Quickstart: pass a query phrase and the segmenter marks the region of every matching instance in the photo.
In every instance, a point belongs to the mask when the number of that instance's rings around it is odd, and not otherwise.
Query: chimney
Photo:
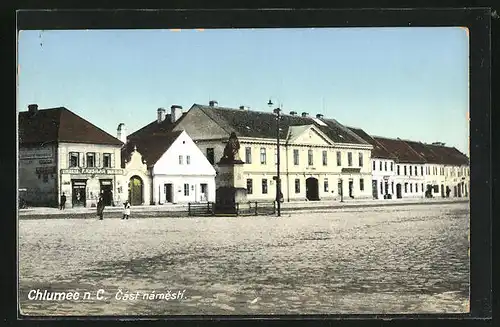
[[[297,113],[296,111],[290,111],[290,115],[294,116],[298,114]]]
[[[28,109],[29,113],[35,115],[33,114],[37,113],[38,109],[38,105],[36,104],[30,104],[29,106],[28,104]]]
[[[316,118],[321,119],[323,118],[323,114],[316,114]]]
[[[165,120],[166,112],[167,111],[163,108],[158,108],[157,111],[157,122],[160,123]]]
[[[171,117],[171,122],[174,123],[181,117],[183,113],[182,106],[178,105],[172,105],[171,108],[171,112],[170,119]]]
[[[118,126],[117,131],[117,137],[120,141],[124,143],[124,144],[127,143],[127,137],[126,128],[124,123],[120,123]]]
[[[212,107],[216,107],[218,106],[218,102],[214,100],[210,100],[209,102],[209,106]]]
[[[306,112],[302,112],[301,116],[304,117],[308,117],[309,114]]]

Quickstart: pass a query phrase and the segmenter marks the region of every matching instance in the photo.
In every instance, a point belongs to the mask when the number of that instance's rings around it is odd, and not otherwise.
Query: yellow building
[[[285,201],[340,199],[346,200],[372,197],[371,184],[371,154],[372,146],[354,133],[333,119],[324,119],[320,114],[313,118],[304,112],[300,115],[294,112],[280,116],[280,172],[283,197]],[[270,112],[261,112],[242,107],[238,109],[221,107],[212,101],[209,106],[195,104],[182,117],[173,130],[184,130],[189,134],[216,169],[218,162],[222,156],[225,145],[231,132],[235,132],[240,143],[239,156],[245,162],[241,177],[246,181],[247,191],[247,199],[251,201],[274,200],[276,196],[277,149],[276,142],[276,115]]]

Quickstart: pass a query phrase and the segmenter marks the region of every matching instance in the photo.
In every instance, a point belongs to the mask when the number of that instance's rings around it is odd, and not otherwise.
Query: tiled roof
[[[405,141],[398,139],[392,139],[380,137],[376,137],[372,137],[378,142],[388,151],[396,156],[398,160],[396,161],[403,163],[424,163],[426,162],[425,158],[420,155],[408,145]]]
[[[137,137],[128,139],[127,143],[122,149],[122,166],[124,169],[125,161],[130,160],[131,155],[135,147],[142,157],[148,167],[153,166],[170,147],[183,131],[165,131],[164,133],[152,134],[148,136],[144,135],[141,138]]]
[[[470,162],[468,157],[464,154],[454,147],[448,147],[439,145],[429,144],[425,145],[430,148],[436,155],[440,157],[441,164],[452,165],[458,165],[456,166],[465,165],[469,165]]]
[[[446,158],[436,153],[427,145],[421,142],[412,141],[408,140],[404,140],[405,143],[409,145],[412,149],[425,159],[427,163],[436,164],[442,164]]]
[[[198,108],[229,133],[233,131],[240,137],[267,138],[276,138],[276,116],[270,112],[262,112],[251,110],[246,110],[216,106],[216,107],[194,104],[191,109]],[[287,135],[290,126],[313,125],[324,133],[334,142],[340,143],[361,144],[368,144],[363,140],[335,120],[322,120],[327,126],[320,125],[316,120],[311,117],[294,116],[283,113],[280,123],[280,137],[284,139]]]
[[[40,109],[34,114],[27,111],[19,112],[19,141],[21,145],[57,142],[82,143],[91,144],[118,145],[123,145],[121,141],[64,107],[57,107],[59,108]]]
[[[383,145],[378,142],[372,137],[363,130],[359,128],[349,127],[348,126],[349,129],[367,142],[371,144],[373,147],[372,153],[371,157],[373,158],[386,159],[397,160],[397,157],[393,154],[388,151]]]
[[[152,121],[152,122],[131,134],[127,136],[127,139],[139,139],[145,137],[149,137],[152,135],[170,133],[175,126],[182,120],[186,113],[182,113],[184,114],[174,123],[171,122],[170,114],[167,114],[165,119],[160,123],[156,120]]]

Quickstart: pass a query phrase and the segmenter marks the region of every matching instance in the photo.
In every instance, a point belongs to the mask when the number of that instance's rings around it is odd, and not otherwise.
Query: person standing
[[[103,220],[103,218],[104,204],[102,195],[100,195],[99,198],[97,205],[97,214],[99,218],[99,220]]]
[[[66,197],[64,192],[63,192],[60,198],[60,210],[61,210],[65,209]]]
[[[130,214],[130,204],[128,200],[126,200],[126,202],[124,204],[124,210],[122,219],[127,219],[128,221]]]

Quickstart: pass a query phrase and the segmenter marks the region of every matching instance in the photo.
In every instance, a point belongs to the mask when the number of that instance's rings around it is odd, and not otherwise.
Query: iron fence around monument
[[[254,202],[249,202],[230,204],[224,204],[211,202],[201,203],[188,203],[188,216],[241,216],[274,215],[276,212],[276,204],[274,201],[270,202],[262,202],[252,201]]]

